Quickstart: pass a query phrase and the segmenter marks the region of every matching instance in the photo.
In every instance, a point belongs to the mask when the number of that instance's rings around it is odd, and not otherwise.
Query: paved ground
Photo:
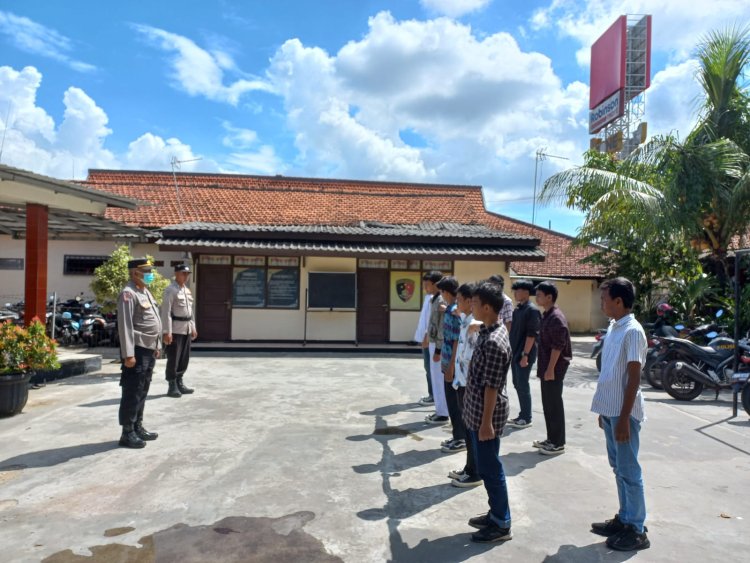
[[[462,454],[444,455],[437,449],[446,432],[420,422],[429,411],[412,402],[425,391],[419,358],[306,355],[280,357],[205,355],[193,358],[189,380],[198,393],[178,400],[165,397],[165,384],[157,379],[147,406],[147,428],[161,432],[160,438],[139,452],[116,447],[118,395],[116,365],[106,363],[101,374],[75,377],[34,391],[23,414],[0,421],[0,561],[213,561],[406,561],[454,562],[505,559],[511,561],[730,561],[746,560],[750,527],[750,423],[745,413],[732,420],[728,394],[715,403],[711,394],[691,403],[678,404],[659,391],[646,391],[649,420],[641,434],[652,548],[635,555],[608,552],[600,538],[589,533],[589,522],[614,515],[617,501],[613,476],[606,462],[603,437],[588,409],[596,378],[588,352],[591,340],[578,339],[575,363],[566,383],[569,452],[555,459],[539,456],[530,441],[543,437],[543,419],[535,385],[535,427],[507,434],[501,445],[509,481],[514,540],[494,547],[471,545],[466,519],[487,509],[484,489],[461,490],[448,486],[447,472],[462,465]]]

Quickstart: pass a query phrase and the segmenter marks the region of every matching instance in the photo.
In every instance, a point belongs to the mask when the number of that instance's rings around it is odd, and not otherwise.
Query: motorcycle
[[[750,415],[750,353],[743,353],[740,358],[740,362],[738,366],[738,371],[732,374],[732,384],[734,388],[739,394],[741,403],[746,412]]]
[[[601,354],[604,342],[606,335],[608,329],[598,329],[595,338],[596,341],[592,350],[590,358],[596,358],[596,363],[597,371],[601,373]]]

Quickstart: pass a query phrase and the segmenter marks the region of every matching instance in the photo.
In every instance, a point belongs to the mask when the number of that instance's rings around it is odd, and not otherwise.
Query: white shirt
[[[431,303],[432,295],[428,294],[425,297],[418,324],[414,336],[414,341],[418,343],[422,343],[428,327],[431,308]]]
[[[461,323],[458,347],[456,353],[453,386],[454,388],[465,387],[468,375],[469,366],[478,337],[478,329],[469,334],[469,327],[472,325],[481,326],[481,322],[474,320],[473,315],[460,313]]]
[[[593,399],[591,409],[595,413],[609,417],[620,417],[628,379],[627,366],[629,362],[638,362],[644,366],[648,347],[646,337],[642,327],[631,313],[616,321],[611,322],[605,337],[602,352],[602,367]],[[639,387],[631,413],[632,417],[639,421],[645,420],[643,396]]]

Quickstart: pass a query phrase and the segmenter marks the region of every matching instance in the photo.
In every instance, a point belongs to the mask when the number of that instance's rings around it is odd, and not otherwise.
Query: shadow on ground
[[[23,454],[9,458],[0,462],[0,471],[9,471],[30,468],[50,467],[64,463],[73,459],[95,455],[114,449],[119,447],[117,441],[108,441],[106,442],[94,443],[44,450]]]

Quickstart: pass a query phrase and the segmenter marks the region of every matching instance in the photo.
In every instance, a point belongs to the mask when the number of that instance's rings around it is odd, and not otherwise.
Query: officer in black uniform
[[[196,326],[193,314],[193,295],[187,284],[191,271],[187,264],[182,263],[175,266],[174,280],[164,291],[161,309],[161,317],[163,329],[163,339],[166,349],[167,360],[166,375],[169,397],[179,398],[184,394],[192,394],[194,390],[186,386],[183,380],[190,359],[191,343],[197,336]]]
[[[153,280],[152,264],[145,257],[128,261],[130,280],[118,296],[117,317],[122,363],[122,374],[121,379],[122,395],[119,413],[119,422],[122,427],[122,433],[119,443],[122,447],[143,448],[146,441],[155,440],[159,434],[145,430],[142,423],[145,403],[149,388],[155,363],[160,353],[162,329],[160,317],[156,301],[147,287]]]

